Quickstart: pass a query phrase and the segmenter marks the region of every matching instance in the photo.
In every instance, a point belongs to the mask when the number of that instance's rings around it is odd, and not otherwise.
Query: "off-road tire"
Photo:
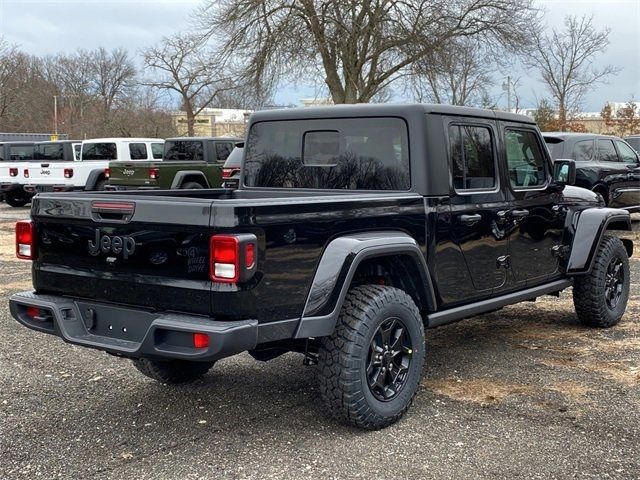
[[[164,384],[179,384],[192,382],[206,374],[213,366],[215,362],[197,362],[181,360],[153,360],[145,358],[131,360],[136,369],[146,376]]]
[[[181,189],[202,189],[204,188],[203,185],[198,182],[192,182],[187,182],[183,184],[182,183]]]
[[[106,186],[108,183],[109,182],[105,179],[100,179],[102,180],[97,181],[94,188],[95,191],[104,191]]]
[[[419,386],[425,355],[424,327],[420,313],[412,298],[404,291],[389,286],[365,285],[350,289],[345,299],[334,333],[322,339],[318,357],[317,374],[320,396],[329,414],[344,423],[371,430],[384,428],[399,420],[411,404]],[[381,401],[374,396],[367,382],[367,360],[372,339],[379,327],[391,317],[400,319],[409,334],[413,351],[404,384],[395,397],[387,401]]]
[[[22,207],[26,205],[30,200],[26,193],[20,194],[16,194],[13,192],[5,194],[5,199],[6,203],[12,207]]]
[[[630,282],[630,272],[627,252],[621,240],[617,237],[605,236],[602,241],[596,253],[592,270],[588,275],[576,276],[573,291],[573,299],[576,312],[579,320],[582,324],[592,327],[608,328],[618,324],[624,313],[629,296]],[[622,266],[623,284],[620,298],[614,308],[609,307],[606,298],[606,290],[607,272],[610,264],[616,258],[620,259]]]

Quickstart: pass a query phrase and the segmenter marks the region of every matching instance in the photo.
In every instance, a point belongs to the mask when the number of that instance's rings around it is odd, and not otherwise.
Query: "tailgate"
[[[210,315],[210,296],[211,284],[208,274],[211,199],[172,199],[168,197],[154,197],[97,195],[92,197],[50,194],[37,196],[32,205],[32,216],[36,230],[36,258],[34,262],[34,286],[39,293],[49,293],[145,307],[154,310],[170,310]]]
[[[157,186],[157,180],[151,179],[149,175],[149,170],[155,167],[155,163],[142,161],[130,161],[126,162],[109,162],[109,183],[113,185],[134,187],[145,186],[152,187]]]
[[[28,183],[41,184],[55,184],[64,183],[65,180],[64,173],[65,168],[73,168],[75,162],[48,162],[30,162],[24,167],[28,168],[29,176]]]

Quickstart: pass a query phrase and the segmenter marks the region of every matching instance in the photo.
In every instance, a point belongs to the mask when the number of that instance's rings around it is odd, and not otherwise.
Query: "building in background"
[[[0,141],[47,141],[66,140],[69,136],[66,134],[62,134],[38,133],[0,133]]]
[[[215,137],[219,136],[240,137],[244,136],[248,119],[252,111],[250,110],[217,108],[205,108],[195,117],[194,136],[206,136]],[[187,118],[185,112],[181,111],[174,111],[171,114],[179,136],[187,136]]]

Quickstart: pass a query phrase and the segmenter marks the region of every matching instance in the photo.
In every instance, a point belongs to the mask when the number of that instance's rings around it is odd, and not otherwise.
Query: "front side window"
[[[151,146],[152,155],[153,159],[162,159],[163,157],[164,145],[163,143],[152,143]]]
[[[9,150],[9,154],[10,160],[33,160],[34,146],[32,145],[21,145],[19,146],[10,146]]]
[[[227,159],[234,147],[233,143],[220,143],[216,142],[215,146],[216,150],[216,156],[219,161],[223,161]]]
[[[82,151],[81,158],[83,161],[90,160],[117,160],[117,148],[115,143],[87,143],[82,145]]]
[[[406,190],[410,188],[409,154],[406,122],[398,118],[380,117],[376,118],[325,119],[307,120],[267,121],[254,124],[251,128],[245,146],[245,185],[251,187],[370,190]]]
[[[547,180],[546,160],[538,143],[537,136],[533,131],[525,130],[507,130],[505,136],[506,152],[509,176],[512,187],[516,189],[527,188],[533,188],[541,186],[545,184]]]
[[[573,153],[573,159],[576,161],[589,161],[593,160],[593,140],[583,140],[575,143]]]
[[[204,161],[204,149],[202,141],[184,140],[177,141],[169,141],[165,142],[163,159],[168,160],[193,161]]]
[[[146,144],[142,143],[130,143],[129,146],[130,160],[143,160],[147,159],[147,149]]]
[[[621,141],[616,141],[616,144],[621,162],[633,164],[638,163],[638,158],[634,150],[630,146],[625,143]]]
[[[497,182],[494,150],[491,132],[488,127],[464,125],[451,125],[449,129],[451,162],[453,174],[453,182],[455,190],[464,190],[491,189],[495,188]]]
[[[597,140],[597,148],[599,159],[600,161],[609,162],[619,162],[618,157],[612,140]]]
[[[34,159],[36,160],[49,161],[64,160],[64,146],[61,144],[40,144],[34,146]]]

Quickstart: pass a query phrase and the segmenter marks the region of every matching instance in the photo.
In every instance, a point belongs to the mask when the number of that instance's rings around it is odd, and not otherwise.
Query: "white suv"
[[[92,190],[104,190],[104,186],[108,182],[105,173],[110,161],[139,161],[161,160],[165,140],[150,138],[103,138],[82,141],[80,160],[69,162],[61,162],[51,163],[48,168],[42,168],[41,164],[31,163],[28,173],[28,184],[24,186],[26,191],[32,193],[47,191]]]

